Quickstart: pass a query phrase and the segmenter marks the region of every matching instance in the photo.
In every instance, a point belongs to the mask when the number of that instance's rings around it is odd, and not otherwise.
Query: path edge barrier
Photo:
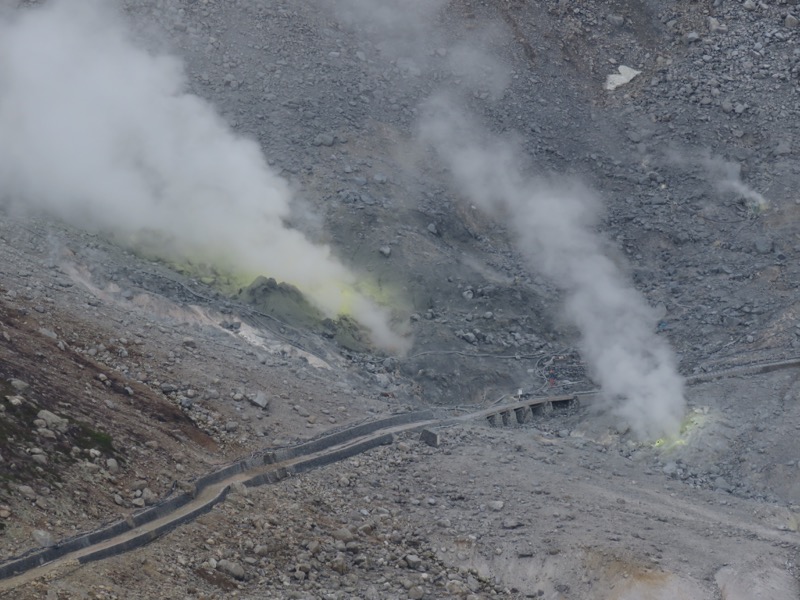
[[[293,446],[258,451],[249,456],[194,480],[193,491],[170,496],[152,506],[105,527],[67,539],[51,547],[31,550],[0,565],[0,580],[5,579],[43,565],[73,552],[107,540],[156,520],[182,507],[207,488],[230,477],[256,468],[321,452],[329,448],[380,430],[416,422],[429,421],[435,418],[432,409],[398,414],[348,427]],[[174,528],[207,512],[226,497],[230,489],[227,485],[220,493],[203,505],[174,521],[126,541],[124,549],[117,545],[81,557],[80,563],[112,556],[146,544]],[[391,433],[335,451],[335,452],[300,462],[284,472],[302,472],[336,462],[391,441]],[[287,475],[279,476],[281,468],[267,472],[279,478],[272,480],[263,473],[243,482],[250,488],[279,481]],[[263,477],[262,483],[248,483]],[[115,553],[104,553],[112,548],[116,548]]]

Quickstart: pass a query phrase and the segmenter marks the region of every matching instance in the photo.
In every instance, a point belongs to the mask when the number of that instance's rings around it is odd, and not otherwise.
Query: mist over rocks
[[[148,50],[135,37],[112,2],[59,0],[0,18],[0,50],[5,57],[0,69],[0,127],[5,141],[0,149],[0,180],[4,201],[16,209],[53,214],[75,224],[95,230],[112,231],[134,247],[146,238],[147,252],[169,258],[209,262],[228,272],[265,274],[298,286],[328,316],[350,311],[371,331],[374,344],[393,352],[403,352],[409,342],[391,329],[389,313],[355,289],[359,278],[332,254],[328,246],[311,243],[302,233],[284,224],[292,217],[292,195],[288,183],[270,168],[256,143],[235,133],[208,102],[188,92],[182,62],[173,56]]]
[[[524,182],[542,173],[565,173],[586,186],[538,185],[538,192],[575,193],[594,206],[584,223],[603,243],[603,252],[654,310],[640,317],[673,346],[685,374],[794,356],[800,343],[796,319],[798,264],[795,168],[791,161],[797,131],[795,29],[784,28],[788,4],[642,2],[611,7],[601,2],[449,2],[432,20],[446,35],[430,31],[397,54],[379,33],[329,15],[326,3],[273,0],[125,0],[126,17],[168,32],[170,51],[187,59],[187,88],[214,103],[228,126],[257,140],[276,173],[311,191],[308,199],[326,228],[306,233],[385,282],[391,277],[405,282],[417,347],[403,360],[345,352],[328,339],[263,321],[259,332],[276,345],[254,348],[244,337],[254,325],[233,301],[165,266],[138,259],[97,237],[45,220],[0,219],[0,372],[31,383],[30,395],[8,389],[7,417],[21,397],[44,400],[54,415],[88,422],[120,441],[119,474],[108,473],[108,455],[82,450],[72,465],[28,411],[22,428],[24,443],[0,435],[3,476],[15,463],[30,466],[32,498],[0,486],[1,551],[5,557],[35,545],[31,531],[45,527],[56,541],[127,511],[181,488],[216,465],[272,443],[281,445],[415,402],[484,406],[509,393],[568,393],[588,384],[576,329],[563,312],[566,293],[524,256],[513,219],[471,203],[429,153],[411,170],[408,144],[421,102],[443,86],[457,92],[492,140],[515,138]],[[615,419],[599,419],[582,405],[523,424],[476,422],[442,430],[440,448],[423,446],[416,436],[274,486],[235,493],[209,514],[131,554],[75,569],[18,589],[18,597],[214,597],[227,594],[364,598],[611,596],[647,597],[655,584],[663,597],[715,598],[723,594],[797,599],[798,387],[795,367],[754,376],[746,374],[687,388],[690,411],[678,445],[638,443]],[[510,70],[506,86],[495,96],[448,66],[457,41],[473,41],[489,21],[515,35],[493,38]],[[620,63],[643,74],[611,94],[601,84]],[[244,580],[220,568],[223,560],[243,567]],[[559,373],[551,388],[543,368],[551,358]],[[749,189],[769,201],[763,210],[741,193]],[[291,344],[316,352],[330,363],[326,369]],[[70,358],[98,362],[93,369],[68,368]],[[251,402],[259,389],[271,399],[268,411]],[[330,535],[343,527],[357,537],[346,544]],[[336,136],[334,146],[313,145],[320,132]],[[31,362],[25,372],[10,368],[24,351]],[[219,309],[223,316],[201,324],[197,317]],[[34,447],[46,451],[47,465],[34,461]],[[671,161],[665,149],[675,146],[684,161]],[[39,468],[64,475],[57,486]],[[740,190],[716,185],[717,180],[737,182]]]
[[[734,3],[715,6],[715,17],[724,27],[711,26],[706,16],[680,13],[674,6],[651,2],[606,19],[600,6],[541,5],[541,11],[575,33],[558,48],[547,48],[533,15],[536,9],[504,8],[497,3],[441,8],[434,18],[399,15],[395,21],[371,18],[368,7],[390,12],[390,3],[376,2],[342,3],[341,21],[375,45],[374,64],[399,65],[393,83],[420,106],[434,93],[445,88],[469,108],[470,117],[493,133],[501,131],[525,154],[534,173],[569,173],[601,191],[606,206],[592,226],[602,229],[610,255],[624,255],[621,283],[642,293],[642,339],[654,339],[659,351],[673,343],[680,353],[657,360],[676,383],[678,364],[685,373],[704,369],[703,365],[751,348],[762,356],[786,352],[775,337],[731,332],[732,323],[747,330],[770,325],[781,332],[780,314],[791,310],[787,298],[779,294],[761,298],[752,318],[759,269],[774,269],[786,277],[798,272],[792,261],[782,262],[796,253],[771,243],[760,231],[774,227],[791,228],[779,212],[772,220],[761,216],[776,207],[767,189],[785,195],[798,182],[790,166],[775,150],[792,151],[782,128],[797,109],[774,96],[762,97],[757,81],[771,81],[784,99],[791,94],[796,33],[767,24],[780,21],[786,9],[775,6],[755,16]],[[513,68],[499,97],[469,87],[443,60],[458,39],[446,25],[461,8],[478,31],[491,21],[496,24],[494,41]],[[426,327],[455,320],[454,337],[483,348],[511,348],[521,333],[472,326],[470,304],[450,303],[418,311]],[[470,209],[453,209],[459,202],[440,191],[422,199],[420,208],[449,217],[437,220],[438,232],[450,218],[470,222],[471,243],[499,249],[499,236],[482,235]],[[434,355],[407,372],[421,373],[426,392],[440,399],[469,392],[456,381],[444,381],[452,365]],[[541,279],[531,275],[540,265],[500,259],[503,274],[514,273],[513,281],[536,282],[526,290],[555,314],[561,301]],[[601,103],[584,102],[622,59],[644,74],[613,93],[604,92]],[[420,46],[412,60],[421,76],[402,77],[402,67],[411,50],[380,44],[381,36],[413,40]],[[553,340],[539,309],[532,306],[534,332],[547,341]],[[472,281],[458,273],[453,278],[453,293],[472,295]],[[540,56],[534,61],[509,34],[512,29],[516,40],[530,41]],[[670,385],[675,408],[682,405],[680,384]],[[418,341],[441,347],[441,340],[419,333]],[[626,380],[607,367],[598,370],[617,382]],[[485,366],[473,360],[462,372],[474,373]],[[772,62],[746,57],[749,46]],[[453,243],[453,227],[442,236],[444,243]],[[797,209],[783,202],[787,215]],[[661,307],[657,316],[646,305]],[[676,409],[668,420],[674,429]],[[690,45],[683,40],[694,31]],[[574,84],[582,78],[587,88]],[[489,300],[480,310],[492,308]],[[755,31],[759,41],[748,38]]]
[[[668,308],[659,332],[681,346],[681,368],[696,370],[708,355],[729,342],[728,334],[691,299],[699,293],[705,306],[715,303],[717,294],[732,299],[722,319],[748,321],[752,304],[746,253],[753,243],[733,226],[708,227],[710,222],[683,218],[697,207],[699,190],[708,188],[707,175],[652,160],[650,149],[676,141],[718,147],[726,159],[743,166],[743,180],[763,191],[765,179],[754,165],[760,151],[752,149],[753,124],[772,127],[765,119],[782,111],[771,99],[760,101],[769,111],[732,116],[710,110],[737,93],[752,105],[755,90],[721,78],[722,73],[739,74],[743,65],[712,52],[716,60],[689,67],[678,58],[685,51],[700,60],[712,40],[734,49],[753,27],[763,39],[770,31],[762,14],[755,18],[738,6],[724,6],[725,38],[705,33],[704,23],[667,7],[622,11],[623,28],[605,20],[601,6],[583,6],[579,13],[553,3],[528,8],[537,18],[522,19],[522,9],[491,4],[463,8],[472,34],[494,21],[496,36],[480,37],[484,56],[488,38],[513,68],[503,98],[495,99],[455,75],[447,60],[459,43],[458,7],[433,4],[416,21],[412,13],[374,26],[366,3],[348,15],[316,11],[304,6],[239,1],[230,11],[217,3],[125,1],[126,17],[167,32],[171,47],[187,61],[190,89],[219,105],[227,124],[258,139],[270,163],[285,175],[308,181],[307,173],[332,176],[319,189],[334,196],[346,186],[379,200],[375,205],[327,203],[322,210],[337,240],[355,235],[348,220],[365,216],[379,221],[388,213],[406,220],[404,197],[443,229],[442,246],[467,243],[482,251],[504,250],[503,241],[454,208],[458,203],[433,188],[416,189],[406,174],[374,151],[366,158],[350,143],[327,147],[313,147],[312,140],[321,132],[339,136],[350,126],[374,117],[399,132],[415,119],[416,106],[444,82],[470,93],[469,103],[491,130],[514,131],[532,162],[546,170],[577,170],[610,201],[602,224],[613,244],[630,259],[638,287],[653,305],[662,303]],[[518,294],[530,305],[530,320],[523,321],[522,310],[510,311],[475,335],[483,350],[529,352],[556,338],[548,318],[558,311],[552,288],[509,254],[495,260],[500,276],[523,283],[515,288],[501,284],[493,300],[480,295],[480,303],[427,306],[423,298],[485,285],[485,272],[473,270],[473,263],[446,263],[453,285],[407,261],[417,240],[401,224],[402,241],[393,245],[391,272],[406,282],[420,316],[432,309],[436,316],[415,328],[423,347],[454,349],[436,330],[463,330],[472,308],[491,309]],[[551,20],[599,38],[604,57],[630,56],[631,67],[649,66],[640,80],[618,95],[603,95],[608,109],[583,103],[584,88],[567,74],[577,67],[567,48],[536,48],[537,24]],[[497,365],[472,364],[459,372],[474,371],[475,378],[441,380],[453,367],[450,361],[429,355],[426,366],[440,374],[420,379],[424,390],[435,401],[452,401],[481,386],[499,390],[526,383],[526,364],[505,363],[497,376]],[[424,56],[411,55],[422,75],[412,76],[401,58],[411,50],[381,43],[388,27],[426,19],[437,26],[412,39]],[[712,290],[695,289],[692,282],[707,270],[693,258],[704,251],[713,230],[726,237],[714,251],[718,255]],[[709,127],[693,125],[693,103],[707,82]],[[378,168],[391,173],[398,187],[375,194],[370,174]],[[507,35],[515,18],[517,36],[541,55],[537,63]],[[714,200],[702,207],[702,215],[725,220],[728,210]],[[588,73],[604,78],[611,64],[601,59],[584,65]],[[627,129],[643,123],[648,133],[634,144],[625,134]],[[701,32],[701,43],[686,47],[681,36],[692,29]],[[773,38],[761,51],[771,55],[790,40]],[[380,234],[379,248],[395,231],[377,227],[360,235]],[[665,51],[653,54],[648,40],[663,40]],[[785,176],[770,179],[782,187],[793,184]],[[626,95],[650,85],[654,93]],[[627,111],[622,121],[611,114],[618,109]],[[227,82],[231,76],[239,83],[235,91]],[[414,363],[406,371],[415,374],[421,369]],[[464,218],[468,227],[450,224]],[[765,306],[779,306],[775,296]],[[688,77],[692,85],[676,85]]]
[[[466,198],[497,218],[507,222],[531,268],[551,279],[564,293],[564,312],[580,331],[580,348],[592,379],[599,383],[608,404],[640,437],[653,439],[678,432],[685,409],[683,378],[679,375],[674,355],[668,344],[655,334],[656,316],[642,295],[637,292],[614,261],[607,256],[604,242],[594,230],[601,209],[596,193],[553,174],[548,179],[526,175],[518,147],[508,142],[486,135],[462,112],[452,98],[439,96],[428,104],[421,120],[422,138],[434,147],[440,160],[449,167],[456,185]]]
[[[519,157],[525,153],[522,147],[485,134],[480,114],[466,109],[465,91],[477,83],[476,95],[490,102],[503,95],[511,82],[508,71],[493,54],[487,40],[510,39],[511,31],[481,23],[482,28],[491,34],[476,36],[476,42],[468,47],[455,43],[448,51],[429,54],[417,49],[413,59],[419,73],[442,70],[466,82],[459,94],[439,91],[420,101],[415,137],[434,147],[442,163],[448,168],[459,192],[470,202],[509,226],[521,253],[531,269],[547,277],[566,294],[564,314],[580,330],[582,356],[588,363],[590,377],[601,385],[609,405],[642,438],[654,438],[678,432],[685,407],[682,378],[677,372],[677,362],[668,344],[655,333],[657,318],[646,302],[607,254],[604,241],[592,231],[600,219],[599,197],[571,183],[568,177],[561,186],[557,172],[551,176],[552,182],[528,176]],[[431,3],[419,14],[380,0],[343,0],[334,5],[337,15],[374,36],[379,33],[392,42],[416,43],[421,47],[449,43],[447,33],[435,23],[443,6]],[[408,60],[404,44],[386,43],[381,50],[397,58],[397,63]],[[481,331],[457,331],[457,335],[471,345],[486,337]],[[443,66],[436,61],[447,53],[453,60]],[[436,236],[442,235],[435,223],[427,229]],[[493,78],[484,77],[484,70],[497,76]],[[509,13],[506,22],[515,23]]]

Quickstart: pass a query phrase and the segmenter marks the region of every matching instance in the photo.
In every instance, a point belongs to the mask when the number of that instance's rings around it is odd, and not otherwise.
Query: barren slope
[[[790,357],[797,353],[796,302],[797,254],[795,136],[798,31],[785,4],[625,2],[449,2],[425,36],[405,45],[315,2],[125,1],[128,17],[148,35],[162,36],[186,60],[191,90],[215,103],[235,130],[258,139],[272,165],[301,189],[320,222],[297,215],[295,223],[358,268],[408,322],[416,340],[407,358],[354,352],[295,323],[273,320],[193,279],[59,223],[0,215],[0,556],[5,558],[127,515],[217,466],[265,446],[283,444],[369,417],[426,405],[483,406],[519,389],[559,393],[591,388],[553,284],[529,270],[502,226],[465,203],[415,140],[419,104],[440,88],[468,93],[470,108],[491,131],[517,137],[536,170],[577,175],[599,190],[608,208],[601,230],[637,286],[662,316],[658,330],[679,350],[683,374]],[[510,597],[633,599],[798,598],[800,413],[795,369],[714,381],[689,389],[690,419],[679,443],[655,446],[634,441],[618,424],[586,407],[514,428],[492,428],[484,422],[444,429],[442,447],[431,449],[413,438],[266,488],[233,494],[209,514],[138,551],[71,570],[12,593],[18,598],[222,598],[373,598]],[[509,70],[508,87],[496,86],[490,69],[474,81],[455,72],[449,60],[462,41],[488,48]],[[613,94],[602,89],[603,81],[621,63],[643,73]],[[549,389],[542,366],[554,358],[560,371],[556,388]]]

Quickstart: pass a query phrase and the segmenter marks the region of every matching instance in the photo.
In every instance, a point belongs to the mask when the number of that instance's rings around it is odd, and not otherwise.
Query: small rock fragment
[[[502,529],[516,529],[522,527],[523,525],[519,520],[512,518],[507,518],[502,521]]]
[[[17,379],[12,379],[9,384],[16,390],[21,392],[26,390],[29,388],[29,384],[21,380]]]
[[[142,491],[142,495],[141,497],[144,501],[146,505],[150,505],[154,504],[157,500],[157,495],[153,491],[146,487]]]
[[[21,495],[25,498],[29,500],[35,500],[37,496],[33,488],[27,485],[18,485],[17,489]]]
[[[773,151],[776,156],[784,156],[792,153],[792,149],[790,141],[784,139],[779,142],[776,146]]]
[[[321,133],[316,136],[312,142],[314,146],[333,146],[335,142],[335,138],[332,134],[326,133]]]
[[[51,547],[55,544],[52,536],[48,531],[37,529],[32,531],[32,536],[37,544],[41,547],[45,548],[47,547]]]
[[[267,409],[269,407],[270,401],[269,399],[263,391],[259,391],[256,395],[250,398],[251,403],[263,409]]]
[[[217,564],[217,569],[222,571],[235,578],[240,580],[244,579],[245,573],[244,568],[238,563],[226,559],[222,559]]]
[[[246,487],[244,483],[240,482],[234,482],[230,487],[230,493],[243,497],[247,497],[249,492],[248,488]]]
[[[55,431],[64,432],[68,428],[69,422],[65,419],[47,410],[40,410],[37,414],[37,418],[43,420],[46,424],[47,428]]]
[[[437,448],[441,445],[441,441],[439,433],[433,431],[429,429],[423,429],[420,433],[420,440],[424,443],[432,447]]]
[[[339,528],[341,529],[334,530],[331,534],[334,539],[347,543],[356,539],[354,533],[350,529],[346,528]]]
[[[718,19],[713,17],[709,17],[707,23],[708,21],[708,28],[710,32],[719,32],[723,33],[727,31],[727,26],[721,23]]]

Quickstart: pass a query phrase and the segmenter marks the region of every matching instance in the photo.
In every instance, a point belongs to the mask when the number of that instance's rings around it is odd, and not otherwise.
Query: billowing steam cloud
[[[0,197],[26,207],[48,211],[79,225],[133,235],[143,231],[155,232],[185,257],[201,259],[238,272],[263,274],[298,285],[326,314],[347,311],[372,330],[375,343],[399,351],[406,343],[389,328],[387,313],[353,290],[355,276],[331,255],[329,247],[311,244],[301,233],[283,225],[290,212],[291,195],[286,183],[269,169],[256,143],[235,135],[207,102],[185,91],[182,64],[175,58],[150,53],[136,44],[119,14],[101,0],[50,1],[45,7],[0,15]]]
[[[640,437],[651,439],[678,432],[685,407],[682,377],[677,373],[674,356],[668,345],[654,333],[656,317],[644,299],[625,278],[618,267],[604,252],[603,241],[595,231],[601,207],[597,197],[583,186],[558,184],[526,175],[513,144],[481,135],[447,98],[440,97],[428,103],[420,128],[422,138],[433,146],[441,160],[448,166],[457,185],[465,196],[480,208],[507,221],[522,252],[529,261],[531,268],[542,273],[558,285],[564,293],[567,315],[581,331],[581,352],[614,411],[622,417]]]
[[[581,352],[614,411],[627,422],[638,436],[651,439],[678,431],[685,410],[684,381],[677,371],[674,356],[666,342],[654,334],[656,318],[648,305],[605,252],[603,240],[594,232],[601,208],[598,198],[580,185],[556,185],[541,178],[526,176],[513,144],[491,138],[480,132],[448,96],[439,95],[423,105],[418,130],[421,140],[433,146],[463,195],[483,210],[507,222],[532,269],[550,278],[564,291],[566,313],[582,333]],[[494,97],[500,96],[510,80],[509,70],[487,51],[489,39],[502,37],[499,27],[486,27],[486,38],[468,46],[449,43],[444,31],[436,25],[443,2],[421,2],[425,10],[419,13],[406,3],[389,0],[331,0],[340,18],[393,43],[381,45],[388,58],[413,54],[424,74],[430,67],[431,48],[446,46],[450,71],[469,87],[487,87]]]

